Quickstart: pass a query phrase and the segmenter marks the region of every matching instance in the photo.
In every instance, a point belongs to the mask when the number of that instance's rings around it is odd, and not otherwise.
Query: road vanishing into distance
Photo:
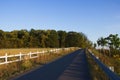
[[[79,49],[81,50],[78,50],[67,55],[57,60],[45,65],[42,67],[36,69],[26,74],[25,74],[11,80],[91,80],[90,73],[89,75],[89,70],[87,65],[86,56],[84,49]]]

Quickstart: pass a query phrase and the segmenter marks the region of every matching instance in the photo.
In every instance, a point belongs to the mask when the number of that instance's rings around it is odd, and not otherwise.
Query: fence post
[[[98,58],[100,57],[96,56],[97,59],[100,59]]]
[[[22,59],[22,55],[20,51],[20,62]]]
[[[43,55],[45,53],[43,49]]]
[[[114,67],[113,66],[109,66],[109,69],[114,72]]]
[[[5,63],[9,62],[8,61],[7,56],[7,52],[5,55]]]
[[[31,59],[31,50],[29,54],[30,56]]]
[[[40,56],[38,54],[39,52],[37,50],[37,56]]]

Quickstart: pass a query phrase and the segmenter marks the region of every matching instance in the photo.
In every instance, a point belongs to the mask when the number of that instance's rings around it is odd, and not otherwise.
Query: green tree
[[[77,39],[76,32],[68,32],[66,37],[65,44],[66,42],[66,47],[76,47],[76,45],[77,41],[76,43]]]
[[[2,48],[4,44],[3,45],[4,39],[4,31],[0,30],[0,48]]]
[[[16,30],[8,32],[7,32],[0,30],[0,48],[24,48],[28,47],[32,48],[39,47],[53,47],[51,48],[56,47],[82,47],[84,48],[90,46],[90,42],[91,43],[83,33],[73,32],[74,31],[70,32],[63,31],[59,30],[61,31],[51,30],[38,30],[32,29],[29,31],[22,29],[24,30]]]
[[[107,46],[107,42],[108,43],[106,38],[101,37],[101,38],[97,40],[98,45],[102,47],[102,50],[105,55],[105,49],[104,51],[106,44]]]
[[[47,38],[46,32],[47,31],[41,30],[39,35],[40,47],[45,48],[46,47],[45,42]]]
[[[75,32],[71,31],[73,32],[68,32],[66,38],[66,42],[65,40],[66,44],[66,47],[79,47],[84,48],[89,47],[90,49],[91,43],[87,38],[85,35],[86,34]]]
[[[116,54],[118,49],[120,48],[120,37],[119,39],[118,34],[112,35],[114,34],[110,34],[107,38],[110,51],[110,56],[111,55],[113,55],[111,53],[115,53]]]
[[[58,38],[59,40],[58,33],[54,30],[48,30],[48,32],[49,34],[47,39],[46,42],[47,47],[53,47],[51,48],[58,47],[59,47],[59,42]]]
[[[120,46],[120,37],[119,39],[118,34],[112,35],[114,34],[110,34],[107,38],[109,42],[110,47],[115,48],[113,49],[118,49]]]
[[[59,41],[59,47],[65,47],[65,40],[67,33],[64,31],[60,31],[62,30],[58,31]]]
[[[96,48],[97,44],[95,42],[93,46],[95,47],[93,48]]]
[[[29,35],[29,47],[33,48],[36,47],[34,48],[39,47],[40,43],[38,37],[39,34],[37,30],[31,29],[29,33],[30,37]]]

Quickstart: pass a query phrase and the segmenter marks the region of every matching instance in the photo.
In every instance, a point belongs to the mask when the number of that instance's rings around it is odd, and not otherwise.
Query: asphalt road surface
[[[12,80],[91,80],[89,75],[89,71],[87,65],[86,57],[83,49],[79,50],[78,50],[63,57],[57,60],[45,65],[45,66],[38,68],[35,70],[23,75],[18,77]]]
[[[70,65],[66,68],[62,74],[58,79],[59,80],[91,80],[90,73],[89,75],[89,70],[87,62],[86,55],[84,50],[82,50],[75,58]]]

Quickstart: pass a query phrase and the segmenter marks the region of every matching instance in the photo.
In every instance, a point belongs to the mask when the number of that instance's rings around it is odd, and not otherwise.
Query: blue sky
[[[5,30],[3,31],[8,31],[24,29],[30,30],[31,28],[38,29],[53,29],[58,30],[73,31],[82,32],[86,34],[90,40],[95,42],[98,38],[102,36],[104,37],[109,35],[110,34],[119,34],[120,36],[120,0],[0,0],[0,29]]]

